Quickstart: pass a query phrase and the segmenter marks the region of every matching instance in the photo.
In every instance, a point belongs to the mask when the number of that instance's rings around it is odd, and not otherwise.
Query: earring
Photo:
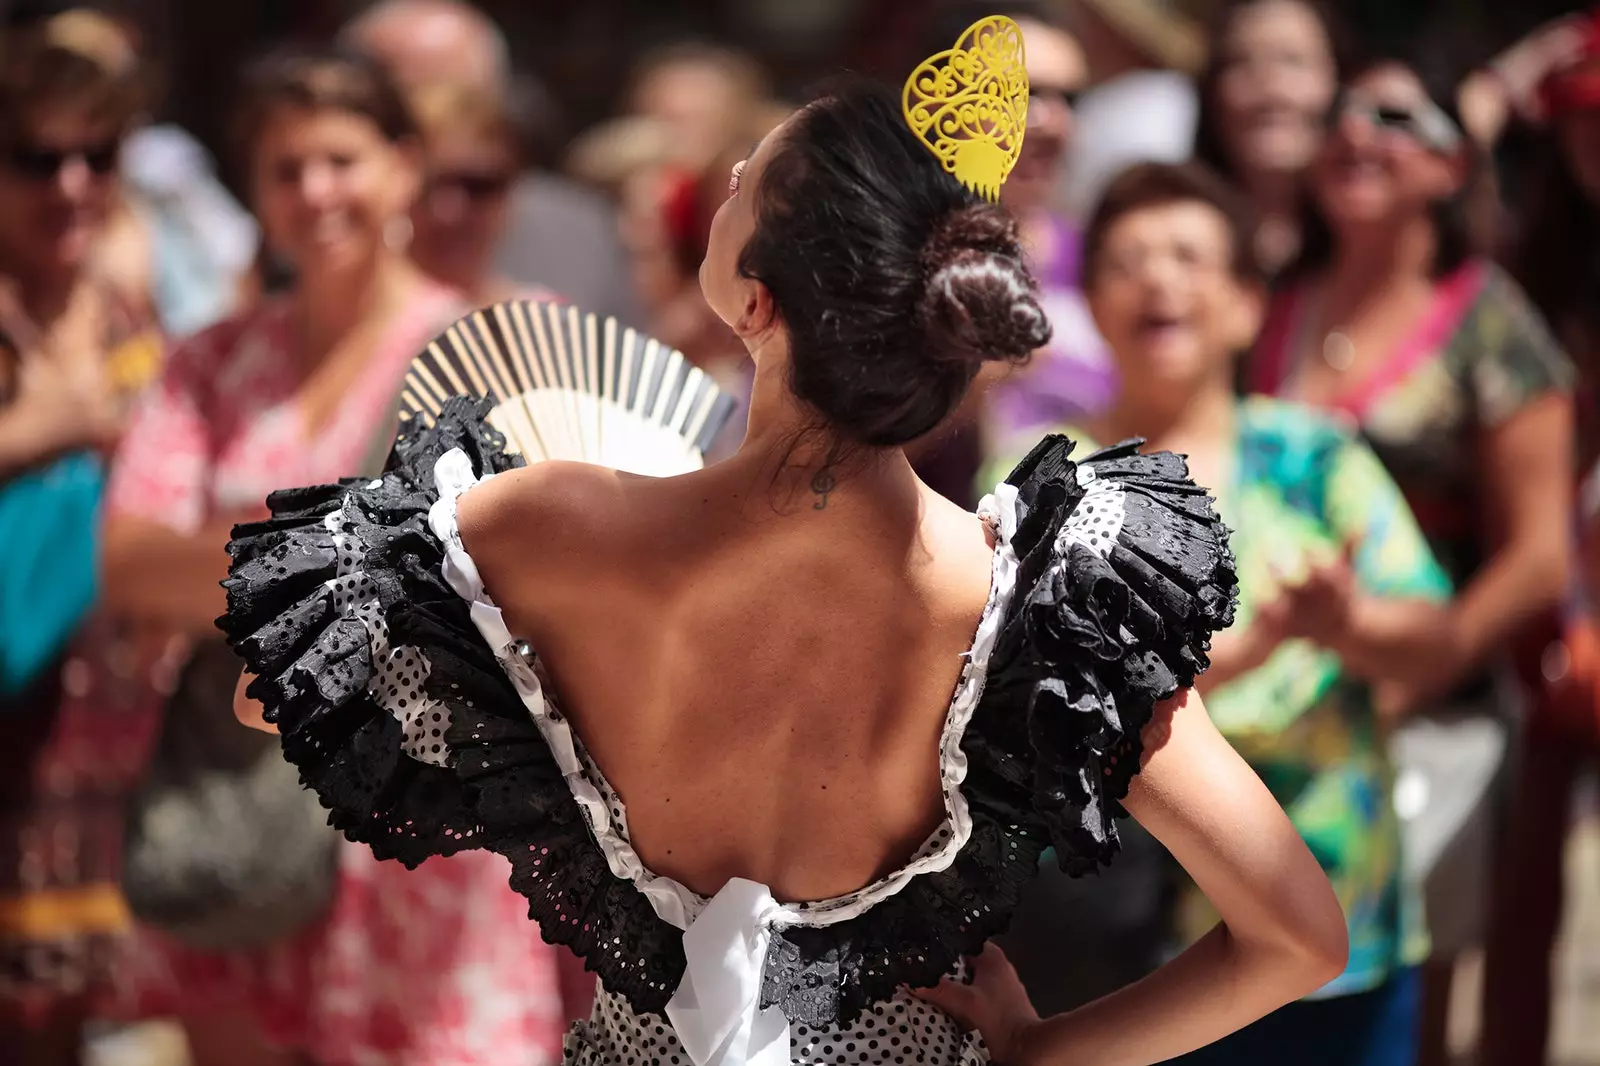
[[[404,251],[412,241],[414,236],[414,227],[410,218],[404,215],[391,218],[385,225],[383,231],[383,239],[386,246],[393,251]]]

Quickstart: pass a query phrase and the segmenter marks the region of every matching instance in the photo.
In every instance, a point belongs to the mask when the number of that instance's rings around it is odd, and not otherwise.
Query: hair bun
[[[935,228],[923,253],[927,284],[918,310],[930,352],[938,362],[961,367],[973,374],[984,361],[1021,361],[1050,341],[1052,327],[1038,300],[1037,284],[1024,264],[1017,223],[1007,212],[987,204],[974,204],[949,213]]]

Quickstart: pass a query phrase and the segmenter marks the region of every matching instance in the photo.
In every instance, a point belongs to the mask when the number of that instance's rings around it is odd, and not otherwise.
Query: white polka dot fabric
[[[417,761],[442,767],[448,765],[450,754],[445,738],[450,722],[449,709],[427,697],[422,689],[431,667],[424,655],[412,647],[390,648],[388,630],[374,584],[364,571],[365,549],[358,539],[344,532],[342,511],[334,511],[324,522],[332,534],[338,557],[337,576],[328,583],[337,613],[356,617],[367,629],[373,672],[367,690],[375,702],[402,725],[404,753]]]
[[[899,1066],[906,1063],[922,1066],[981,1066],[990,1060],[980,1037],[963,1032],[951,1018],[903,992],[895,998],[866,1010],[854,1025],[819,1030],[797,1023],[790,1026],[790,1062],[799,1066]],[[668,1021],[655,1015],[635,1015],[624,999],[601,991],[589,1022],[577,1024],[567,1038],[564,1064],[574,1066],[692,1066]]]
[[[1103,557],[1108,556],[1122,529],[1125,513],[1125,490],[1121,484],[1110,479],[1096,478],[1090,468],[1079,466],[1078,471],[1080,482],[1086,494],[1068,518],[1058,537],[1058,550],[1064,553],[1070,544],[1079,544]]]

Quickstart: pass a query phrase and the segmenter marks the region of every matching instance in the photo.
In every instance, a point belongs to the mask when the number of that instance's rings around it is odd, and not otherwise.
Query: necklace
[[[1322,359],[1332,369],[1341,373],[1347,371],[1354,365],[1356,354],[1355,345],[1347,335],[1338,331],[1331,331],[1326,335],[1321,348]]]

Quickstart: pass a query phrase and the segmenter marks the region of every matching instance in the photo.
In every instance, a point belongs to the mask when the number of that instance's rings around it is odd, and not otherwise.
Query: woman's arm
[[[242,674],[236,688],[233,705],[236,717],[242,724],[261,731],[272,733],[278,732],[276,726],[265,721],[263,705],[246,694],[246,689],[254,679],[254,675],[247,671]]]
[[[1187,692],[1164,704],[1145,733],[1149,755],[1124,805],[1178,860],[1222,916],[1222,924],[1188,950],[1146,979],[1075,1011],[1041,1020],[1034,1014],[1012,972],[990,952],[980,961],[973,986],[947,981],[924,995],[937,1005],[982,1032],[997,1061],[1022,1065],[1093,1063],[1097,1066],[1143,1066],[1160,1062],[1204,1046],[1323,986],[1343,972],[1347,954],[1346,926],[1337,900],[1321,869],[1268,790],[1212,726],[1198,697]]]
[[[1427,653],[1418,657],[1412,676],[1383,688],[1379,703],[1391,712],[1403,712],[1444,694],[1500,651],[1529,620],[1558,602],[1566,590],[1571,562],[1573,411],[1570,395],[1551,391],[1532,400],[1497,426],[1484,430],[1481,454],[1484,514],[1480,518],[1497,547],[1480,570],[1454,600]]]
[[[1457,599],[1455,627],[1458,652],[1464,669],[1476,668],[1529,619],[1560,600],[1569,577],[1573,497],[1574,410],[1570,394],[1553,391],[1534,400],[1497,427],[1485,431],[1482,449],[1486,513],[1483,518],[1498,548]]]
[[[154,520],[128,514],[113,515],[105,524],[101,561],[104,606],[118,616],[186,631],[209,633],[227,605],[221,582],[227,576],[229,559],[226,549],[234,525],[260,514],[213,520],[193,534],[185,534]]]

